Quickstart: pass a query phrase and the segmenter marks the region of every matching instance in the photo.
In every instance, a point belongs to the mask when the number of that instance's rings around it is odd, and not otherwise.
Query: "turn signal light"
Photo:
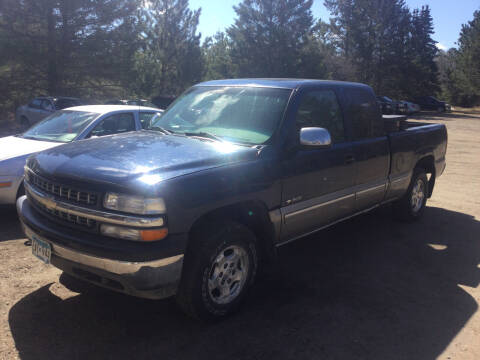
[[[162,229],[148,230],[142,230],[140,231],[141,237],[143,241],[153,241],[160,240],[164,238],[168,235],[168,229],[166,228],[160,228]]]

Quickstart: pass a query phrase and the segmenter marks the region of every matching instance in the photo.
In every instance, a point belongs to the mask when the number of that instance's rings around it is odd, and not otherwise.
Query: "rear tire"
[[[401,220],[411,222],[419,220],[423,214],[426,204],[429,191],[429,185],[425,170],[420,168],[415,168],[412,177],[411,182],[405,195],[393,204],[395,216]]]
[[[196,232],[191,241],[186,257],[180,285],[176,298],[177,303],[184,312],[195,318],[208,321],[218,319],[226,316],[237,310],[244,299],[255,280],[258,268],[259,256],[255,235],[245,226],[234,222],[211,223]]]

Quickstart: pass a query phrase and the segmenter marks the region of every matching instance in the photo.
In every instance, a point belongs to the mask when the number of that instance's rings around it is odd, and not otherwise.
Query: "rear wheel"
[[[225,316],[237,310],[255,279],[258,268],[258,254],[255,236],[248,228],[238,223],[229,222],[222,224],[212,224],[203,228],[191,241],[193,242],[186,255],[182,278],[176,298],[177,302],[185,313],[191,316],[204,320],[211,320]]]
[[[402,220],[409,221],[414,221],[419,219],[422,215],[424,211],[429,191],[429,185],[425,170],[423,169],[416,168],[413,173],[411,182],[407,191],[404,197],[394,203],[394,209],[396,217]]]
[[[26,116],[21,116],[20,120],[20,124],[22,131],[25,131],[30,127],[30,123]]]

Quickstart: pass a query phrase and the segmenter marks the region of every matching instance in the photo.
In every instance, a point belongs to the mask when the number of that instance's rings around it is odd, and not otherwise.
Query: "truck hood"
[[[83,181],[107,182],[121,185],[136,179],[143,179],[150,184],[186,174],[231,163],[256,159],[258,152],[256,148],[236,145],[226,142],[212,141],[178,135],[165,135],[159,132],[151,131],[140,131],[80,141],[63,145],[40,153],[31,158],[28,164],[32,169],[46,176]]]
[[[6,137],[0,138],[0,161],[2,161],[22,156],[24,156],[47,149],[60,145],[62,143],[35,140],[22,138],[17,136],[10,136]]]

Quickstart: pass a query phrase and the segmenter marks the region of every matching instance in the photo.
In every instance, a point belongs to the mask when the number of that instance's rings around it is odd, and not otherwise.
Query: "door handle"
[[[354,162],[355,161],[355,157],[352,155],[346,155],[345,158],[345,164],[350,164]]]

